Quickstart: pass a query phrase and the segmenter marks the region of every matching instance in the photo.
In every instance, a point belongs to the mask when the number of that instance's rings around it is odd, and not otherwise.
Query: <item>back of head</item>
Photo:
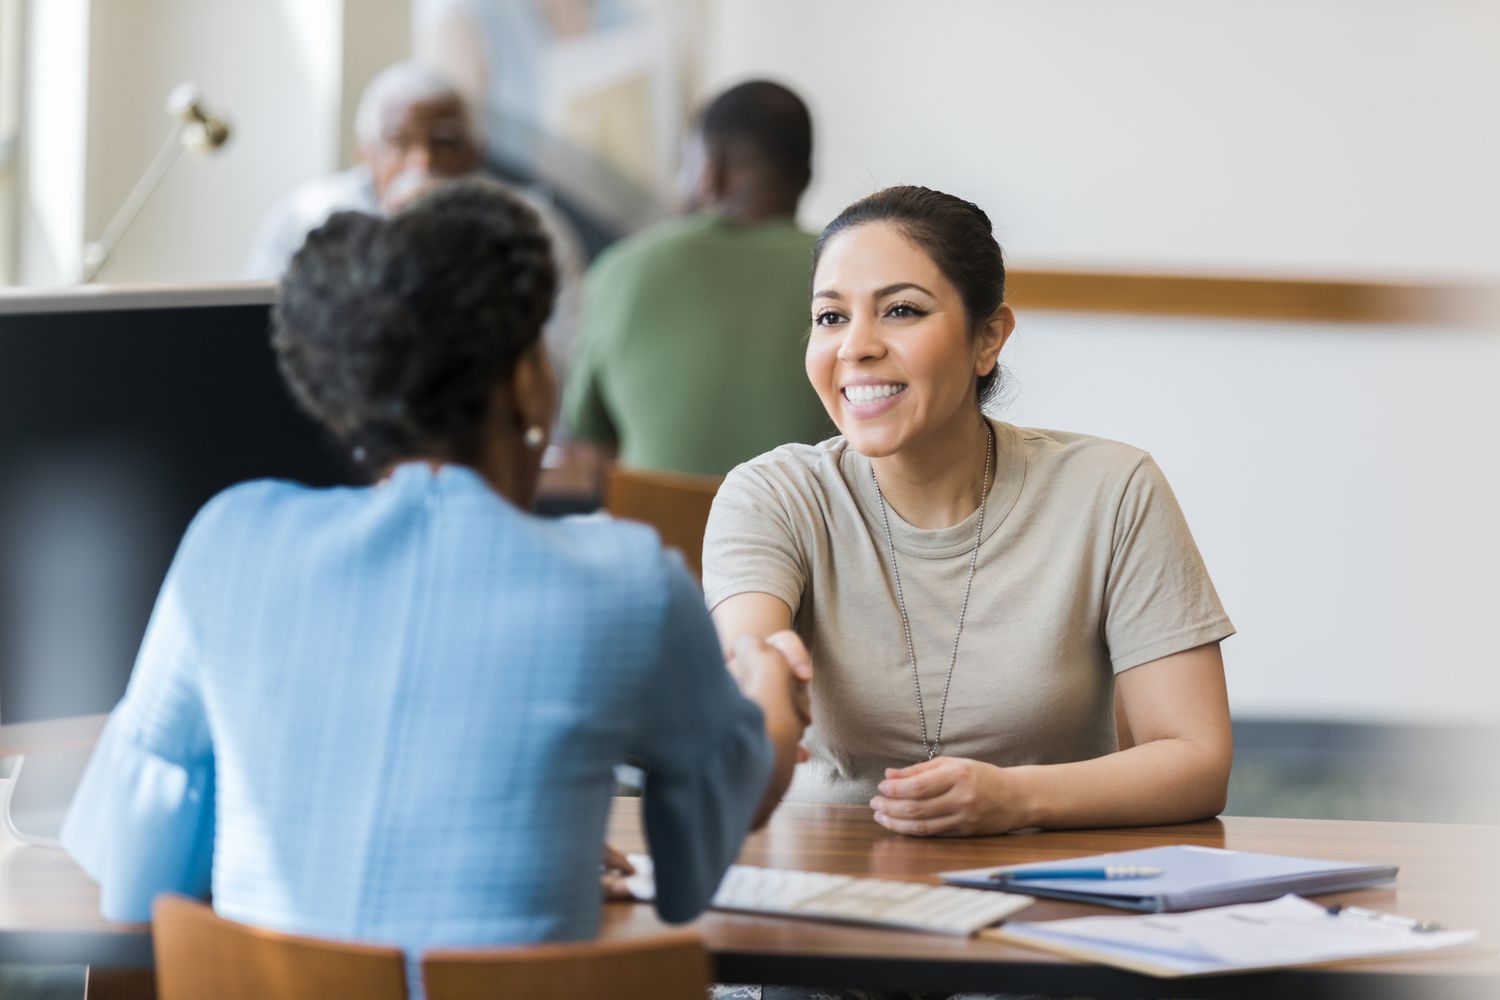
[[[755,80],[738,85],[722,93],[707,106],[701,117],[700,130],[706,146],[712,151],[749,157],[761,162],[792,192],[800,194],[811,178],[812,126],[807,107],[797,95],[786,87],[765,80]]]
[[[473,464],[480,453],[487,406],[494,389],[510,380],[521,357],[536,344],[552,306],[556,283],[550,248],[535,212],[496,183],[467,178],[440,186],[398,215],[384,220],[359,213],[338,213],[311,234],[291,262],[273,318],[273,342],[283,376],[302,407],[353,449],[357,460],[377,470],[403,458],[432,457]]]

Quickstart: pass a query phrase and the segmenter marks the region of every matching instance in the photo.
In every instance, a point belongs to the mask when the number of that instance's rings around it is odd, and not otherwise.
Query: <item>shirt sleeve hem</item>
[[[1220,617],[1210,622],[1180,630],[1111,656],[1111,662],[1114,673],[1118,674],[1134,667],[1180,652],[1227,638],[1236,633],[1234,627],[1226,617]]]
[[[791,592],[790,588],[775,583],[764,581],[737,581],[709,592],[705,596],[710,613],[725,601],[733,597],[749,593],[762,593],[782,600],[792,612],[794,619],[800,603],[799,597]]]

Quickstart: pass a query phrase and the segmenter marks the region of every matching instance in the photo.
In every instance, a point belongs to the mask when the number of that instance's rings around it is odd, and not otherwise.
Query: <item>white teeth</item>
[[[846,386],[843,391],[847,399],[854,403],[867,403],[893,396],[903,390],[905,386],[900,384],[888,383],[889,384]]]

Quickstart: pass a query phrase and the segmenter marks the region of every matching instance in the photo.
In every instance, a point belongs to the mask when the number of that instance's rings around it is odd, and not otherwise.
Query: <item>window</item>
[[[15,279],[15,261],[19,238],[18,229],[20,98],[22,78],[22,0],[0,0],[0,285],[13,284]]]

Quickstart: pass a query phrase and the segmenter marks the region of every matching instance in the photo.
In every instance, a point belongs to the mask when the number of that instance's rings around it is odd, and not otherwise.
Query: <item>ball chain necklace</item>
[[[935,732],[930,740],[908,613],[905,603],[893,539],[885,501],[872,462],[871,475],[876,491],[889,552],[905,639],[911,666],[921,729],[922,746],[928,761],[940,754],[943,723],[962,630],[977,563],[977,555],[983,534],[984,516],[990,484],[991,459],[995,446],[994,430],[986,420],[987,438],[981,496],[978,512],[978,523],[948,668]]]

